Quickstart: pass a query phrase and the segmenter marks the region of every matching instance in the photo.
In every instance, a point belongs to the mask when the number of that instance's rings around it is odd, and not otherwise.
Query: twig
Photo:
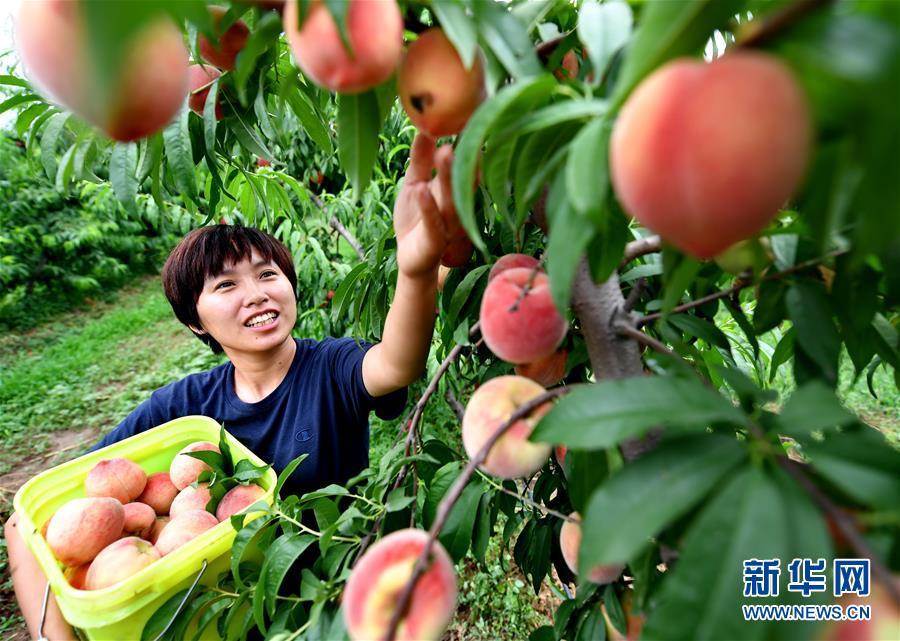
[[[533,287],[534,281],[539,273],[541,273],[545,255],[544,253],[538,261],[538,262],[532,269],[528,280],[517,298],[513,303],[508,310],[510,312],[516,312],[521,304],[527,296],[530,291]]]
[[[635,240],[628,243],[625,248],[623,259],[618,266],[620,270],[630,262],[642,256],[660,251],[662,243],[659,235],[652,235],[647,237]]]
[[[638,342],[672,358],[680,358],[677,354],[660,341],[652,337],[638,329],[623,322],[617,322],[613,324],[613,329],[617,334],[632,338]]]
[[[445,398],[450,406],[453,410],[458,420],[461,421],[464,415],[464,407],[456,398],[452,390],[453,389],[448,388],[445,393]]]
[[[737,47],[755,47],[760,45],[796,22],[805,15],[831,4],[832,0],[796,0],[782,8],[749,23],[739,32],[736,43]]]
[[[624,303],[623,308],[624,311],[628,312],[632,311],[637,303],[646,284],[646,279],[642,277],[635,282]]]
[[[516,499],[521,502],[531,506],[545,513],[556,517],[563,521],[567,521],[580,523],[579,520],[548,507],[541,504],[528,497],[519,494],[510,490],[501,484],[496,483],[488,476],[479,470],[478,474],[484,478],[488,479],[489,484],[496,489]]]
[[[345,226],[340,222],[336,216],[332,215],[329,220],[329,225],[342,236],[343,236],[361,260],[365,260],[365,254],[361,244]],[[323,201],[314,193],[308,192],[314,204],[322,211],[326,211],[326,207]]]
[[[500,437],[518,421],[546,402],[563,395],[574,389],[574,386],[552,389],[532,399],[518,408],[489,438],[478,452],[470,461],[439,503],[435,520],[430,528],[428,539],[414,566],[412,573],[397,602],[397,606],[390,620],[388,628],[383,641],[394,641],[398,626],[410,604],[412,593],[418,580],[426,570],[434,543],[446,522],[453,507],[460,497],[465,487],[479,465],[484,462],[490,450]]]

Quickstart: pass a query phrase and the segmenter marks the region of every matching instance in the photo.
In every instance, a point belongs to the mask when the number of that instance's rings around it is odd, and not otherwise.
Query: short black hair
[[[236,225],[217,224],[196,229],[188,233],[170,253],[162,270],[162,280],[165,294],[178,320],[187,326],[202,326],[197,311],[197,302],[202,292],[206,280],[222,272],[226,263],[234,264],[250,258],[254,249],[267,261],[275,263],[289,279],[296,298],[297,294],[297,279],[292,257],[288,249],[275,237],[258,229]],[[221,346],[209,333],[199,334],[193,333],[217,354],[224,352]]]

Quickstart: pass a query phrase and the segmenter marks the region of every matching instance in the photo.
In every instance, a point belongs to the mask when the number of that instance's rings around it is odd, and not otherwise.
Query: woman
[[[285,491],[300,492],[332,483],[344,483],[368,464],[368,412],[373,411],[386,420],[400,415],[406,401],[406,386],[422,376],[433,332],[438,266],[447,242],[442,216],[455,215],[450,194],[451,148],[435,149],[435,140],[419,134],[413,142],[409,166],[394,208],[398,271],[395,295],[385,322],[382,341],[375,345],[361,344],[353,339],[296,340],[290,335],[296,318],[296,277],[289,251],[274,238],[257,230],[225,225],[197,229],[188,234],[171,253],[162,272],[164,289],[177,318],[214,351],[227,354],[229,362],[204,373],[194,374],[156,391],[97,445],[96,449],[186,414],[206,414],[224,423],[227,430],[280,472],[291,459],[304,452],[310,455],[291,477]],[[32,638],[37,638],[46,579],[17,531],[18,517],[15,513],[5,527],[10,569],[18,601]],[[75,638],[51,596],[42,634],[51,640]]]

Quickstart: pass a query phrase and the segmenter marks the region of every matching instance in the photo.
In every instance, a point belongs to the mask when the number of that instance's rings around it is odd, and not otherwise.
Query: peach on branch
[[[206,441],[198,441],[185,446],[173,459],[169,471],[170,479],[177,489],[181,490],[197,480],[201,473],[212,469],[205,462],[187,455],[191,452],[208,451],[221,452],[216,444]]]
[[[735,243],[755,235],[768,224],[798,188],[807,168],[812,137],[810,112],[806,99],[789,69],[775,57],[761,52],[737,51],[706,64],[692,59],[672,60],[646,78],[627,99],[614,126],[610,144],[610,172],[615,192],[626,212],[680,250],[697,258],[712,258]]]
[[[578,574],[578,558],[582,535],[580,523],[580,517],[576,511],[569,516],[577,521],[564,521],[560,533],[560,546],[563,557],[572,572]],[[612,564],[608,565],[598,565],[592,568],[584,578],[594,583],[605,584],[613,582],[621,575],[625,566],[621,564]]]
[[[250,32],[245,22],[239,19],[230,24],[223,32],[219,27],[227,11],[226,7],[217,6],[209,6],[208,10],[212,19],[214,30],[218,36],[217,41],[211,41],[203,34],[199,34],[199,51],[202,58],[211,64],[221,69],[234,70],[236,56],[245,46]]]
[[[265,496],[266,492],[261,486],[253,484],[247,485],[239,485],[231,489],[223,496],[218,505],[216,511],[216,518],[220,521],[226,520],[231,516],[240,512]]]
[[[147,539],[156,519],[156,514],[152,507],[143,503],[137,502],[134,502],[123,505],[123,509],[125,517],[123,527],[123,533]]]
[[[169,514],[174,518],[179,514],[187,511],[198,510],[205,510],[211,499],[211,495],[209,489],[209,483],[199,483],[197,487],[189,486],[180,491],[171,504]]]
[[[514,369],[516,375],[527,377],[546,388],[552,387],[557,384],[565,377],[568,352],[565,348],[560,348],[548,356],[531,363],[519,364]]]
[[[207,99],[210,91],[210,85],[221,76],[221,72],[211,65],[195,64],[191,64],[188,69],[189,87],[188,106],[193,112],[202,117]],[[220,120],[223,116],[221,101],[216,96],[215,115],[216,120]]]
[[[440,28],[431,28],[421,34],[409,48],[401,64],[398,79],[398,92],[404,109],[416,128],[436,137],[458,134],[464,127],[485,96],[483,63],[477,54],[471,69],[466,69],[456,49]]]
[[[46,540],[56,558],[65,565],[75,566],[89,562],[106,546],[120,537],[124,524],[124,510],[122,505],[117,499],[106,497],[91,497],[71,500],[59,508],[50,521],[47,531]]]
[[[168,524],[163,528],[156,541],[155,546],[161,555],[165,556],[218,524],[216,517],[205,510],[190,510],[177,515],[173,515]]]
[[[88,497],[109,497],[117,499],[123,505],[132,501],[142,493],[146,485],[147,479],[146,474],[141,467],[131,460],[120,458],[105,459],[101,461],[92,468],[85,479],[85,491]]]
[[[346,7],[346,31],[350,47],[348,51],[333,17],[323,2],[317,0],[310,5],[302,25],[298,28],[298,0],[287,0],[284,13],[284,29],[295,58],[303,73],[320,86],[331,91],[351,94],[360,93],[383,83],[392,76],[400,61],[403,43],[403,20],[396,0],[350,0]]]
[[[146,485],[142,493],[135,500],[148,505],[159,515],[163,515],[168,514],[171,504],[178,492],[178,490],[172,482],[168,472],[158,472],[148,476]]]
[[[422,530],[406,529],[393,532],[371,546],[353,568],[343,594],[343,610],[347,631],[353,641],[380,639],[384,637],[402,592],[411,575],[416,561],[426,544],[429,535]],[[438,641],[452,618],[458,590],[452,560],[438,541],[432,547],[431,564],[415,584],[406,616],[400,620],[395,639],[399,641]]]
[[[34,83],[49,97],[100,129],[116,141],[131,141],[148,136],[165,127],[180,110],[186,92],[188,55],[180,31],[170,18],[162,14],[139,27],[128,39],[113,78],[102,78],[89,45],[91,34],[83,15],[84,2],[69,0],[21,1],[16,21],[16,40],[21,59]]]
[[[524,268],[535,269],[542,271],[539,260],[526,254],[516,253],[511,253],[500,257],[491,268],[488,275],[488,283],[501,273],[509,269],[516,268]]]
[[[558,69],[554,71],[554,76],[561,81],[577,79],[579,68],[579,64],[577,56],[574,51],[570,50],[563,56]]]
[[[128,578],[161,558],[159,551],[150,543],[138,537],[132,536],[117,540],[109,545],[100,552],[90,565],[86,576],[85,589],[96,590],[111,586]]]
[[[526,378],[515,376],[500,376],[484,383],[475,391],[466,407],[462,422],[462,435],[464,447],[468,456],[473,457],[478,453],[492,435],[503,425],[518,408],[546,391],[540,385]],[[552,445],[528,442],[528,438],[537,422],[551,407],[549,401],[535,410],[528,416],[515,422],[497,441],[480,467],[484,472],[501,478],[510,479],[525,477],[539,470],[548,460]]]
[[[568,325],[553,303],[548,276],[531,268],[518,267],[504,270],[488,283],[480,307],[480,323],[482,335],[486,344],[492,352],[504,361],[517,364],[530,363],[551,355],[564,339]]]

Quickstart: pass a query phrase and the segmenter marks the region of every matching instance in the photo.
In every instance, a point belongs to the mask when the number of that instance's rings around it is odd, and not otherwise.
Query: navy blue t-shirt
[[[365,388],[362,376],[362,358],[371,345],[351,338],[327,338],[322,341],[296,339],[297,349],[288,373],[276,389],[258,403],[245,403],[235,393],[233,364],[229,362],[205,372],[190,375],[155,391],[92,449],[98,449],[179,417],[197,414],[209,416],[224,424],[226,430],[280,473],[291,460],[304,453],[310,454],[293,474],[285,486],[284,493],[302,493],[333,483],[342,484],[368,466],[369,427],[367,414],[372,410],[382,419],[389,420],[400,415],[408,398],[406,388],[381,397],[372,397]]]

